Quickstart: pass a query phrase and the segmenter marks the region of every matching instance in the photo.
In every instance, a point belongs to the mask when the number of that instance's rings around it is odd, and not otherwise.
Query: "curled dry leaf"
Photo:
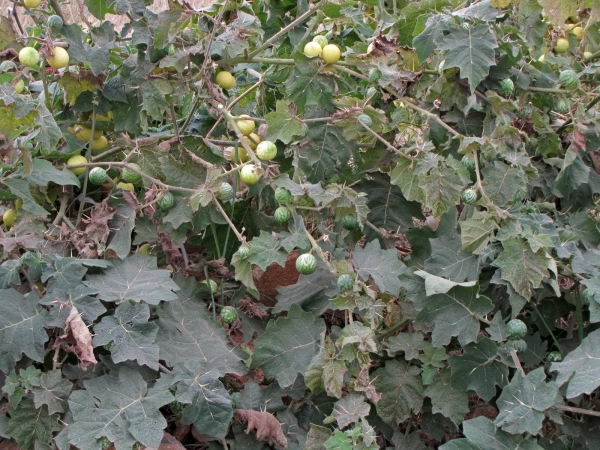
[[[256,430],[256,438],[261,441],[267,441],[270,443],[276,443],[285,448],[287,448],[287,441],[280,423],[272,414],[265,412],[260,412],[249,410],[236,410],[236,417],[242,422],[247,424],[246,431],[247,435],[252,430]]]
[[[81,367],[84,371],[89,364],[97,364],[97,361],[93,353],[92,336],[86,325],[83,321],[76,307],[72,306],[69,315],[66,320],[65,333],[57,338],[54,345],[55,348],[65,342],[67,351],[71,351],[75,353],[80,362]]]
[[[63,223],[62,228],[62,235],[71,242],[76,249],[83,258],[93,259],[104,254],[106,242],[110,232],[108,221],[112,219],[117,210],[106,203],[107,199],[95,206],[91,211],[89,217],[83,218],[80,223],[77,230],[69,230]]]

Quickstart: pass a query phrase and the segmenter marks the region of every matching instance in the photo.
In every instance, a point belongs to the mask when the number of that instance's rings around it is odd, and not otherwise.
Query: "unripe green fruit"
[[[260,180],[260,176],[258,168],[253,164],[248,164],[243,167],[240,172],[240,178],[246,185],[250,186],[256,184]]]
[[[585,304],[588,305],[594,300],[594,294],[590,291],[586,289],[586,290],[583,291],[582,297],[584,301]]]
[[[273,142],[269,141],[263,141],[258,144],[256,149],[256,153],[258,157],[262,160],[268,161],[274,159],[277,154],[277,147]]]
[[[461,160],[462,165],[466,167],[466,168],[470,170],[474,170],[476,168],[476,164],[475,159],[472,155],[465,155]]]
[[[513,340],[509,341],[509,347],[511,347],[518,352],[522,353],[523,352],[527,351],[527,346],[526,342],[522,339],[515,339],[517,340]]]
[[[219,188],[219,195],[221,200],[223,201],[227,201],[231,200],[234,196],[234,190],[232,186],[228,183],[227,182],[223,182]]]
[[[342,224],[345,229],[350,230],[354,230],[360,227],[358,221],[355,216],[351,215],[346,215],[342,220]]]
[[[156,204],[157,205],[157,209],[164,211],[169,209],[173,206],[175,201],[174,197],[171,193],[167,191],[162,198],[159,199]]]
[[[108,177],[106,172],[104,168],[99,167],[95,167],[90,170],[89,174],[89,178],[90,182],[96,185],[100,185],[102,184],[106,181]]]
[[[245,259],[249,257],[250,255],[250,249],[248,246],[244,245],[242,246],[240,246],[238,250],[238,254],[241,259]]]
[[[559,38],[556,43],[554,50],[557,53],[564,53],[568,51],[569,47],[569,42],[567,39],[563,38]]]
[[[524,337],[527,333],[527,328],[526,324],[522,321],[518,319],[513,319],[508,322],[507,326],[510,335],[509,338],[512,339],[519,339]]]
[[[366,98],[371,98],[375,96],[378,92],[378,90],[372,86],[368,88],[366,92]]]
[[[338,278],[337,283],[337,285],[340,290],[340,291],[345,292],[352,290],[354,283],[354,279],[351,275],[347,274],[343,274]]]
[[[275,221],[281,224],[287,223],[290,219],[291,217],[291,213],[289,209],[283,206],[279,206],[276,210],[274,214]]]
[[[358,120],[366,125],[366,126],[371,127],[372,125],[372,121],[370,117],[368,115],[364,114],[360,114],[358,117]]]
[[[278,187],[275,191],[275,200],[280,204],[284,204],[282,205],[288,204],[292,201],[292,197],[291,192],[287,189],[283,187]]]
[[[76,165],[87,164],[88,162],[85,156],[79,155],[74,155],[76,156],[72,156],[67,162],[67,165]],[[72,168],[68,170],[70,170],[76,175],[80,175],[86,172],[86,167],[80,167],[76,168]]]
[[[548,362],[558,362],[562,361],[563,358],[561,353],[557,351],[553,351],[548,354],[547,357]]]
[[[15,92],[18,94],[22,93],[25,87],[25,85],[23,79],[20,79],[14,86]]]
[[[327,37],[320,35],[319,36],[315,36],[312,41],[318,43],[321,47],[322,48],[329,44]]]
[[[462,200],[467,204],[472,204],[476,202],[478,197],[477,192],[476,190],[472,189],[466,189],[462,194]]]
[[[303,254],[298,257],[296,261],[296,269],[302,274],[307,275],[311,274],[316,270],[317,262],[315,257],[311,254],[307,253],[308,254]]]
[[[182,416],[183,412],[187,405],[183,403],[181,403],[177,401],[172,401],[169,406],[171,410],[178,420],[180,420]]]
[[[371,81],[376,83],[377,82],[381,79],[382,75],[382,73],[380,69],[376,68],[372,68],[369,72],[369,78]]]
[[[211,279],[201,282],[204,284],[208,286],[211,290],[213,294],[217,293],[218,289],[218,286],[216,282]]]
[[[104,450],[108,449],[111,445],[111,442],[107,437],[103,436],[101,438],[101,445],[103,450]]]
[[[48,18],[47,23],[50,28],[54,30],[60,29],[63,25],[63,21],[62,18],[56,15],[53,15]]]
[[[3,217],[3,221],[6,226],[10,228],[14,225],[14,222],[16,218],[17,212],[17,211],[13,209],[9,209],[4,212]]]
[[[562,87],[566,89],[575,89],[578,85],[578,78],[576,72],[572,70],[565,70],[560,73],[559,77],[559,81]]]
[[[34,67],[38,65],[40,60],[40,56],[38,51],[32,47],[26,47],[21,49],[19,53],[19,60],[24,66],[29,67]]]
[[[509,78],[498,81],[500,82],[499,83],[500,87],[499,91],[500,95],[507,96],[511,96],[514,91],[514,85],[513,81]]]
[[[555,109],[558,113],[565,114],[569,113],[571,110],[571,106],[570,101],[563,97],[557,97],[559,98],[555,98]]]
[[[128,168],[124,168],[122,172],[122,180],[128,183],[136,183],[140,181],[141,179],[141,175]],[[128,163],[131,168],[141,171],[141,170],[140,166],[134,163]]]
[[[237,310],[234,308],[230,306],[226,306],[222,308],[220,315],[222,322],[229,324],[230,324],[236,321],[238,317]]]
[[[236,80],[235,78],[230,72],[226,71],[223,71],[218,73],[215,80],[219,86],[223,89],[230,89],[234,88],[236,84]]]

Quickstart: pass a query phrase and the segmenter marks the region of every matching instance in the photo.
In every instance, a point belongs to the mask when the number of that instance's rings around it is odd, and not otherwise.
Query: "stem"
[[[528,90],[536,92],[554,93],[557,94],[570,94],[574,91],[565,90],[556,88],[551,88],[533,87],[531,86],[526,89]]]
[[[57,16],[58,15],[62,20],[64,25],[68,25],[68,23],[64,14],[57,0],[50,0],[50,4],[54,10]]]
[[[81,197],[79,209],[76,222],[76,227],[80,222],[81,218],[82,218],[85,205],[86,204],[85,199],[87,193],[89,168],[86,167],[86,170],[84,174],[84,182]],[[91,151],[95,132],[96,120],[96,114],[94,109],[92,115],[91,132],[89,141],[87,147],[85,157],[88,162],[91,161]]]
[[[398,149],[392,146],[391,144],[363,122],[360,118],[357,118],[357,122],[371,134],[387,147],[387,149],[401,156],[409,159],[414,162],[414,158],[410,156],[405,154]]]
[[[548,331],[552,338],[557,348],[564,357],[564,353],[557,339],[545,318],[540,312],[536,304],[532,302],[532,304],[537,314],[540,318],[546,329]]]
[[[204,267],[205,280],[205,284],[206,283],[210,292],[211,300],[212,307],[213,319],[216,323],[216,312],[214,296],[213,294],[209,276],[208,275],[208,267],[206,264]]]
[[[566,411],[588,415],[598,417],[600,417],[600,412],[596,411],[588,410],[581,408],[574,407],[563,405],[557,405],[553,407],[558,410]]]
[[[31,279],[28,272],[24,267],[20,267],[20,270],[27,280],[28,284],[29,284],[31,289],[37,294],[39,298],[43,298],[43,295],[40,291],[37,286]]]
[[[211,59],[210,55],[210,51],[213,43],[216,32],[219,27],[221,23],[222,18],[230,0],[225,0],[219,13],[216,19],[213,23],[214,23],[213,29],[212,29],[208,45],[205,51],[205,59],[200,70],[200,74],[202,74],[206,68],[207,64]]]
[[[173,102],[171,102],[169,106],[170,106],[170,113],[175,136],[176,136],[178,142],[180,142],[180,138],[179,131],[177,124],[177,120],[176,116],[175,109]]]
[[[327,259],[325,254],[318,244],[317,242],[308,231],[305,227],[304,229],[306,234],[311,245],[312,250],[314,250],[319,256],[327,266],[328,268],[332,268],[328,260]]]
[[[70,228],[74,231],[75,227],[70,221],[66,220],[65,214],[67,209],[69,200],[70,200],[71,196],[70,194],[63,194],[60,199],[60,204],[58,213],[53,222],[53,225],[58,226],[61,220]]]
[[[125,148],[123,147],[114,147],[104,152],[93,157],[92,158],[92,162],[95,162],[100,161],[105,158],[121,151]]]
[[[195,93],[195,99],[189,114],[185,121],[184,122],[181,127],[182,132],[185,133],[185,131],[191,121],[192,118],[200,102],[200,97],[199,95]]]
[[[233,182],[234,195],[232,199],[231,216],[233,218],[235,205],[237,190],[238,178],[238,174],[236,171],[234,174],[234,184]],[[227,253],[227,248],[229,237],[232,228],[228,228],[227,231],[224,245],[223,252],[222,253],[225,258]]]
[[[522,376],[525,376],[525,373],[523,368],[518,357],[517,352],[514,348],[510,352],[510,354],[515,365],[517,369],[521,372]]]
[[[48,89],[47,80],[45,69],[44,67],[41,67],[40,70],[42,81],[44,93],[45,101],[44,103],[51,113],[53,113],[51,104],[49,101],[49,93]]]
[[[392,326],[380,332],[376,333],[376,337],[381,340],[399,329],[406,324],[409,320],[408,318],[403,319]]]
[[[566,129],[569,125],[573,123],[573,119],[569,118],[567,121],[556,130],[556,133],[559,134]],[[587,111],[597,104],[600,100],[600,95],[599,95],[589,102],[585,109]]]
[[[217,258],[220,259],[221,257],[221,253],[218,240],[217,238],[216,229],[215,223],[211,221],[211,226],[212,232],[217,254]]]
[[[277,33],[270,38],[265,41],[262,45],[257,48],[248,55],[248,58],[252,58],[257,55],[282,36],[297,25],[301,23],[324,6],[326,4],[323,2],[318,2],[314,7],[295,19]]]
[[[477,152],[474,152],[473,157],[474,155],[475,167],[475,172],[477,181],[476,184],[477,188],[480,192],[483,198],[488,204],[488,208],[490,206],[489,205],[493,205],[493,203],[489,197],[488,197],[483,188],[482,181],[481,172]]]
[[[215,205],[225,219],[228,223],[230,227],[240,242],[243,242],[244,240],[243,236],[241,235],[230,219],[216,198],[213,193],[212,199]]]
[[[17,7],[17,1],[15,0],[13,0],[13,3],[12,14],[19,29],[21,35],[22,34],[23,35],[24,34],[24,30],[21,24],[18,16]]]
[[[578,335],[580,344],[584,337],[583,322],[582,303],[580,294],[578,290],[575,293],[575,299],[576,311],[578,326]]]
[[[256,156],[254,152],[250,147],[248,141],[245,137],[241,132],[238,126],[236,121],[226,108],[225,109],[221,103],[217,107],[221,112],[223,116],[232,127],[241,144],[247,152],[251,159],[253,163],[260,167],[261,167],[261,160]]]

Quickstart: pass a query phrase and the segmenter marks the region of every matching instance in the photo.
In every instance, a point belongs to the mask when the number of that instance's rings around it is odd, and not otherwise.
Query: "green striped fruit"
[[[121,175],[122,180],[128,183],[136,183],[140,181],[141,179],[141,175],[128,168],[124,168],[122,172],[122,177]],[[141,170],[140,166],[134,163],[127,163],[130,167],[139,171],[141,171]]]
[[[358,120],[366,125],[366,126],[371,127],[372,125],[372,120],[368,115],[364,114],[361,114],[358,116]]]
[[[213,294],[217,293],[218,289],[218,286],[216,282],[211,279],[201,282],[204,284],[208,286],[211,290]]]
[[[90,182],[96,185],[100,185],[102,184],[106,181],[108,177],[106,172],[104,168],[99,167],[95,167],[90,170],[89,174],[89,178]]]
[[[275,221],[281,224],[285,224],[286,223],[290,220],[291,216],[291,212],[290,211],[287,207],[281,206],[276,209],[276,210],[274,214]]]
[[[275,200],[280,204],[284,204],[282,205],[288,204],[292,201],[292,197],[291,192],[287,189],[283,187],[278,187],[275,191]]]
[[[499,83],[500,87],[499,91],[500,95],[507,96],[511,96],[514,91],[514,85],[513,81],[509,78],[498,81],[500,82]]]
[[[353,230],[359,228],[359,224],[358,221],[355,216],[351,215],[346,215],[342,220],[342,224],[345,229],[349,230]]]
[[[174,197],[171,193],[167,191],[163,196],[163,197],[158,200],[156,204],[158,209],[164,211],[169,209],[174,206],[175,201]]]
[[[261,177],[259,170],[254,164],[248,164],[243,167],[240,172],[240,178],[246,185],[250,186],[258,183]]]
[[[223,201],[227,201],[231,200],[234,196],[234,190],[232,186],[228,183],[227,182],[223,182],[219,188],[219,195],[221,200]]]
[[[63,26],[63,22],[62,18],[56,15],[52,15],[47,19],[47,23],[50,28],[54,30],[58,30]]]
[[[345,292],[352,290],[354,283],[354,279],[351,275],[347,274],[344,274],[340,275],[337,281],[337,285],[340,290],[340,291]]]
[[[321,47],[321,48],[325,47],[329,43],[328,39],[324,36],[320,35],[316,36],[315,36],[312,41],[318,43]]]
[[[229,324],[230,324],[236,321],[238,317],[237,310],[234,308],[230,306],[226,306],[222,308],[220,315],[222,322]]]
[[[258,157],[262,160],[268,161],[274,159],[277,154],[277,147],[273,142],[269,141],[263,141],[258,144],[256,149],[256,153]]]
[[[472,204],[476,202],[478,197],[477,192],[475,189],[468,189],[464,191],[463,190],[462,197],[463,201],[467,204]]]
[[[381,79],[382,75],[382,73],[380,69],[376,68],[372,68],[369,72],[369,79],[373,82],[377,82]]]
[[[509,333],[509,339],[520,339],[524,337],[527,333],[527,328],[526,324],[522,321],[518,319],[513,319],[508,322],[507,326]]]
[[[470,155],[465,155],[461,160],[462,165],[466,167],[466,168],[470,170],[474,170],[476,166],[476,164],[474,156]]]
[[[311,254],[302,254],[297,258],[296,263],[296,269],[302,274],[307,275],[311,274],[316,270],[317,262],[316,258]]]
[[[559,75],[559,81],[562,87],[566,89],[575,89],[578,85],[578,78],[576,72],[572,70],[563,70]]]
[[[555,98],[555,109],[558,113],[565,114],[569,113],[571,110],[571,106],[570,101],[563,97],[557,97],[559,98]]]
[[[548,354],[547,357],[548,362],[558,362],[562,361],[563,358],[561,353],[557,351],[553,351]]]
[[[527,346],[526,342],[522,339],[518,339],[510,341],[510,346],[516,350],[516,351],[521,353],[527,350]]]
[[[240,259],[245,259],[249,257],[250,255],[250,249],[248,246],[244,245],[239,247],[238,252]]]

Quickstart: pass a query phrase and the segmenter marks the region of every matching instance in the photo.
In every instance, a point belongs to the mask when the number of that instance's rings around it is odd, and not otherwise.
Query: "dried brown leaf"
[[[66,344],[66,350],[74,352],[80,362],[82,370],[85,370],[89,364],[97,364],[97,361],[93,353],[92,336],[86,325],[83,321],[76,307],[72,305],[69,315],[66,320],[65,333],[57,338],[54,345],[55,348],[64,343]]]
[[[266,441],[270,443],[276,443],[285,448],[287,448],[287,441],[280,423],[272,414],[265,412],[261,412],[249,410],[242,410],[238,409],[235,414],[240,421],[247,424],[246,430],[246,434],[253,430],[256,430],[256,438],[260,441]]]

